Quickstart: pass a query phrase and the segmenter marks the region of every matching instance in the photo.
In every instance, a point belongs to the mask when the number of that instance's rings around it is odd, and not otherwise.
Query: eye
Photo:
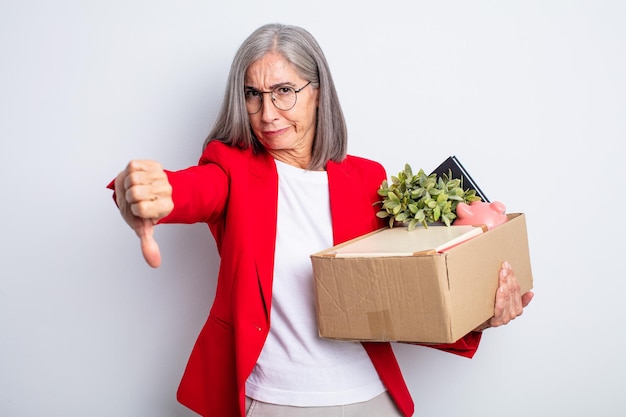
[[[290,95],[294,93],[294,89],[290,87],[284,86],[280,86],[282,87],[278,87],[274,90],[274,94],[278,96],[286,96]]]
[[[256,90],[252,89],[249,89],[245,90],[245,97],[247,100],[251,100],[259,98],[261,96],[259,92]]]

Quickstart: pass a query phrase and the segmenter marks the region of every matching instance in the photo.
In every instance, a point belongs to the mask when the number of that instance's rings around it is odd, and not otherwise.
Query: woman
[[[221,260],[215,299],[206,323],[194,347],[178,391],[179,401],[203,416],[402,416],[412,416],[414,406],[389,343],[350,343],[322,339],[317,336],[310,254],[382,227],[372,204],[378,199],[377,190],[387,173],[379,163],[346,154],[347,134],[342,112],[326,59],[314,38],[302,28],[275,24],[260,27],[245,40],[234,58],[222,107],[198,165],[178,172],[165,171],[155,161],[131,161],[114,181],[115,199],[125,220],[139,236],[145,260],[155,268],[161,263],[158,247],[152,236],[154,224],[207,222],[216,241]],[[532,297],[532,292],[521,296],[512,270],[505,264],[500,272],[500,286],[496,300],[496,315],[479,329],[505,324],[519,315]],[[475,330],[454,344],[431,346],[469,357],[476,351],[482,333]]]

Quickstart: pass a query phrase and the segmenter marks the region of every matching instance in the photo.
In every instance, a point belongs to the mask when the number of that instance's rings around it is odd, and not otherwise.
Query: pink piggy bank
[[[469,204],[464,203],[460,203],[457,205],[456,212],[457,217],[453,223],[455,225],[476,225],[485,224],[488,230],[493,228],[507,221],[506,208],[504,204],[498,201],[491,202],[491,203],[479,201],[476,201]]]

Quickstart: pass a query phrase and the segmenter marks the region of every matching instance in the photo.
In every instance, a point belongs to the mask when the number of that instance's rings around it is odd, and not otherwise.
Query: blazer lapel
[[[350,166],[345,163],[337,163],[331,161],[327,163],[327,169],[329,181],[330,206],[333,231],[333,244],[335,245],[345,241],[353,237],[350,228],[352,215],[350,210],[346,210],[346,207],[351,207],[352,194],[345,191],[351,189]]]
[[[348,157],[339,163],[329,162],[327,166],[329,181],[330,202],[334,244],[339,244],[385,226],[384,221],[376,217],[376,209],[373,205],[377,198],[377,191],[368,187],[378,187],[375,183],[375,172],[370,173],[363,170],[368,168],[356,169],[358,161],[353,161]],[[384,171],[381,171],[381,178],[384,178]]]
[[[255,260],[260,289],[265,308],[266,319],[269,323],[269,314],[272,296],[272,282],[274,263],[274,256],[276,237],[277,211],[278,185],[278,176],[273,158],[263,151],[258,157],[252,158],[249,169],[250,193],[250,210],[253,217],[261,220],[253,223],[250,228],[254,236],[255,248]]]

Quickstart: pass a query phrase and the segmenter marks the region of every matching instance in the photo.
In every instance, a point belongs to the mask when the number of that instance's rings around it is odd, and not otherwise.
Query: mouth
[[[266,130],[262,132],[263,136],[268,137],[275,137],[287,131],[289,129],[287,128],[282,128],[284,129],[274,130]]]

